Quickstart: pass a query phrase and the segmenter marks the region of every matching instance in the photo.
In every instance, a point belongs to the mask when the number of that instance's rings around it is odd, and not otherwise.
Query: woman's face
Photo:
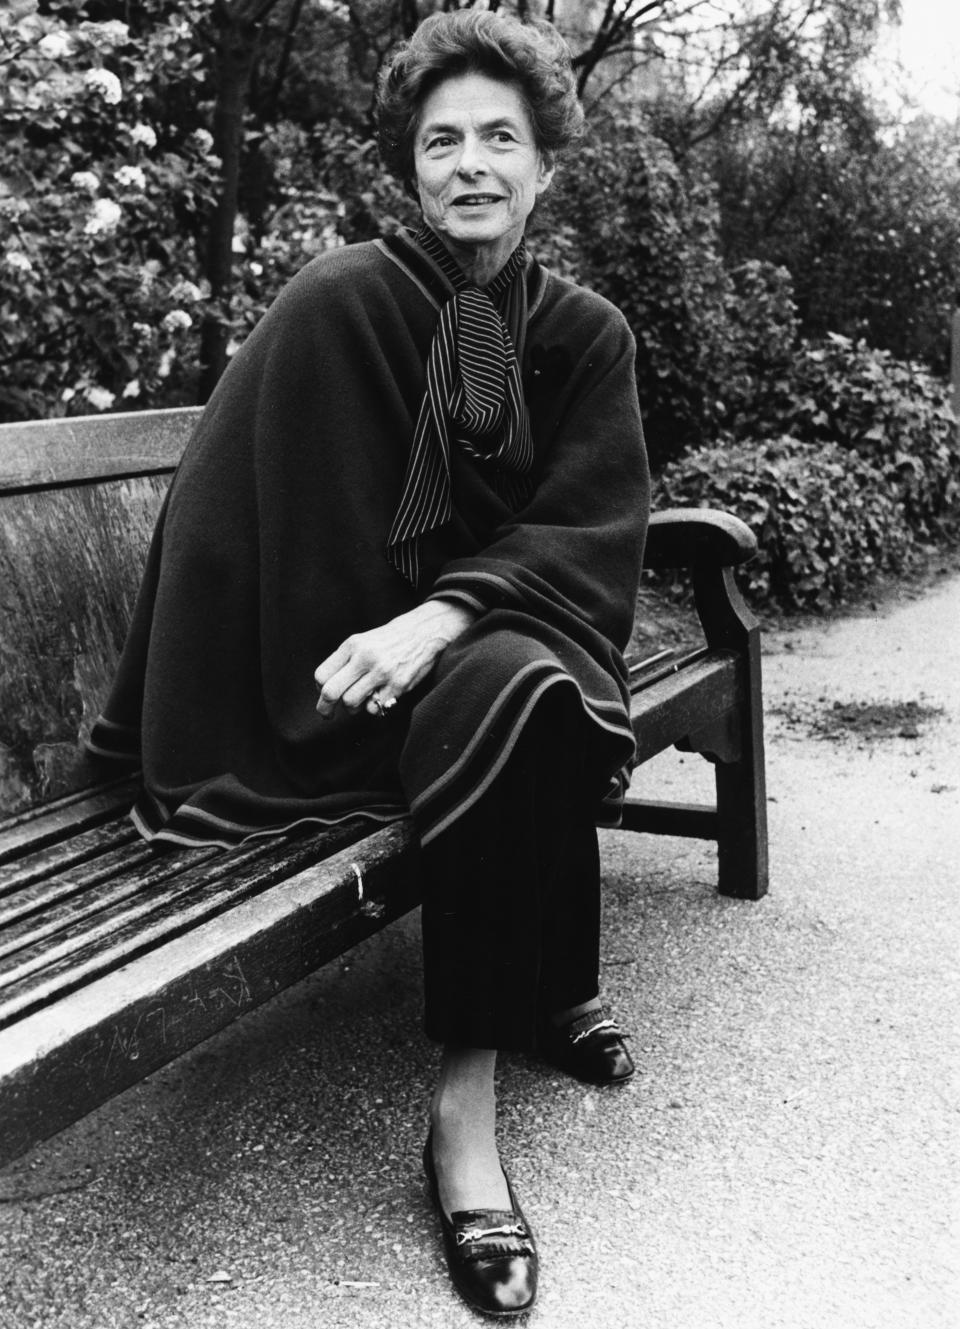
[[[478,73],[467,73],[444,80],[425,98],[414,137],[414,167],[419,198],[425,222],[440,236],[455,257],[463,257],[489,281],[519,243],[533,205],[552,179],[553,169],[536,145],[531,118],[524,97],[516,85]]]

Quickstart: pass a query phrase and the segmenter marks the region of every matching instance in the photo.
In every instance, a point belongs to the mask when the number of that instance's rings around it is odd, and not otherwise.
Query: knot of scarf
[[[388,558],[415,587],[419,583],[419,537],[449,520],[452,513],[450,460],[452,443],[489,469],[489,479],[504,500],[515,507],[528,496],[527,477],[533,462],[533,449],[515,341],[522,336],[526,324],[525,247],[523,240],[491,283],[483,289],[472,283],[434,233],[424,225],[415,237],[418,245],[434,260],[454,289],[442,308],[427,360],[425,388],[396,515],[388,539]]]

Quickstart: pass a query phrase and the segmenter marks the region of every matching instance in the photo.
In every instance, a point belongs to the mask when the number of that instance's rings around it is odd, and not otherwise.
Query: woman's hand
[[[315,670],[315,680],[320,692],[316,708],[321,717],[329,717],[341,704],[353,713],[365,706],[369,713],[378,714],[425,678],[443,649],[466,631],[477,615],[467,607],[451,601],[430,600],[376,628],[352,635]]]

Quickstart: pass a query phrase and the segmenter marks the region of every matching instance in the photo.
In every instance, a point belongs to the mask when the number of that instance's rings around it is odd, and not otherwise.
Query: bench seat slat
[[[742,693],[737,659],[733,652],[714,652],[689,665],[681,671],[673,671],[632,696],[630,716],[637,744],[637,764],[645,761],[667,748],[692,729],[701,727],[720,717],[736,705]]]
[[[188,868],[155,890],[121,901],[86,921],[85,926],[53,946],[48,942],[17,957],[18,968],[0,978],[0,1027],[73,989],[128,962],[133,958],[188,930],[287,877],[311,867],[345,846],[370,836],[370,824],[352,823],[288,841],[273,840],[252,849],[233,851]]]
[[[41,904],[49,891],[51,898],[58,898],[60,893],[82,888],[96,870],[99,862],[116,851],[125,849],[130,863],[138,858],[137,850],[140,846],[148,857],[152,852],[127,818],[123,816],[68,839],[26,854],[16,862],[0,869],[0,928],[20,914],[24,903],[31,899]]]
[[[134,802],[137,786],[135,781],[125,779],[92,792],[70,795],[44,807],[31,809],[0,821],[0,884],[5,880],[3,866],[17,861],[25,855],[39,850],[63,840],[67,840],[88,829],[122,816]]]
[[[0,988],[4,984],[6,972],[13,966],[10,957],[43,940],[55,938],[60,932],[77,937],[84,922],[137,894],[144,894],[202,861],[207,861],[221,852],[216,847],[159,855],[144,842],[134,845],[122,846],[79,868],[67,877],[38,883],[8,900],[0,916]]]
[[[132,937],[143,932],[152,917],[180,916],[194,894],[204,901],[226,877],[241,898],[253,867],[269,854],[269,847],[262,843],[229,854],[213,849],[198,852],[188,850],[154,862],[142,870],[116,875],[92,901],[66,902],[66,909],[59,910],[54,935],[32,945],[24,945],[0,961],[0,1023],[14,992],[36,987],[76,966],[80,956],[96,959],[122,931]],[[230,903],[229,890],[222,902]]]
[[[694,649],[668,648],[658,652],[653,656],[645,660],[636,662],[628,661],[628,685],[631,695],[636,694],[663,678],[677,672],[709,654],[708,648],[704,646]]]

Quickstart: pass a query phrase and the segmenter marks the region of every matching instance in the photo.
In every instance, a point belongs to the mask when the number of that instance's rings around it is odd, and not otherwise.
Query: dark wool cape
[[[113,692],[89,740],[94,754],[139,762],[145,787],[132,815],[143,836],[181,843],[229,845],[305,821],[334,822],[355,815],[386,821],[414,809],[424,842],[447,827],[482,794],[506,760],[537,700],[551,687],[576,688],[590,736],[587,782],[599,824],[616,825],[633,752],[622,651],[630,635],[648,508],[648,476],[635,386],[633,338],[621,314],[606,300],[527,263],[528,321],[520,358],[534,445],[531,498],[513,512],[479,461],[452,449],[453,519],[422,539],[420,585],[416,589],[387,561],[386,548],[424,389],[426,360],[442,303],[453,291],[432,260],[402,235],[339,249],[311,261],[286,287],[230,364],[186,449],[161,514]],[[318,718],[313,670],[352,633],[380,625],[429,597],[451,599],[481,611],[471,628],[443,651],[429,677],[382,718],[360,713]]]

